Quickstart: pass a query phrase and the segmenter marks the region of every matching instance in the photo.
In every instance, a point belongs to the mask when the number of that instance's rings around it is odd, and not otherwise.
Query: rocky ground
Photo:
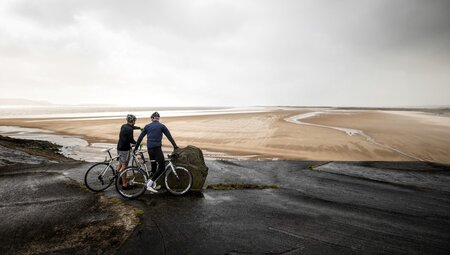
[[[114,254],[129,236],[139,222],[141,211],[125,204],[120,200],[109,198],[102,195],[89,192],[78,182],[66,177],[63,173],[66,168],[78,167],[84,164],[66,158],[56,153],[58,147],[50,143],[25,140],[17,140],[0,136],[0,254]]]
[[[384,162],[323,162],[279,161],[251,162],[209,161],[208,185],[220,183],[233,183],[263,185],[275,185],[279,188],[262,189],[227,190],[205,190],[201,196],[193,194],[188,197],[175,197],[164,194],[153,195],[147,194],[131,204],[145,210],[143,222],[119,251],[119,254],[210,254],[399,254],[448,254],[450,250],[449,240],[450,236],[450,170],[448,166],[415,162],[406,163]]]
[[[112,187],[99,196],[80,188],[84,172],[90,164],[77,162],[45,163],[19,168],[1,168],[0,233],[0,254],[32,253],[85,254],[97,253],[140,254],[363,254],[450,254],[450,166],[423,162],[323,162],[301,161],[206,161],[209,172],[205,190],[201,193],[193,193],[180,197],[173,196],[163,191],[157,194],[146,193],[137,200],[127,201],[119,197]],[[120,223],[118,215],[128,215],[130,219],[142,212],[140,225],[133,225],[134,220]],[[130,237],[125,239],[127,233],[131,233]],[[113,209],[116,205],[123,209]]]
[[[65,157],[58,153],[60,147],[57,145],[43,141],[28,140],[22,139],[15,139],[3,136],[0,136],[0,167],[22,164],[38,165],[43,164],[63,162],[72,162],[72,160]]]

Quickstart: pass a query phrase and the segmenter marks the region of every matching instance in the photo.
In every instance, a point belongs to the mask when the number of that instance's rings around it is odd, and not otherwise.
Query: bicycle
[[[87,171],[84,177],[84,182],[87,188],[95,192],[99,192],[103,191],[109,187],[114,181],[117,177],[118,174],[114,167],[112,166],[114,161],[118,161],[119,156],[112,157],[111,153],[110,151],[115,148],[110,148],[106,150],[109,156],[109,161],[106,157],[104,162],[97,163],[91,166]],[[133,160],[131,165],[135,166],[137,163]]]
[[[132,154],[133,159],[137,162],[137,166],[131,166],[120,172],[115,184],[117,192],[122,196],[129,199],[133,199],[142,195],[147,189],[146,185],[147,181],[153,174],[153,172],[149,170],[146,164],[149,161],[145,161],[144,152],[139,150],[136,154]],[[165,169],[155,181],[156,184],[163,175],[166,189],[173,195],[182,195],[188,192],[192,185],[193,180],[192,173],[187,169],[177,165],[172,161],[178,158],[178,154],[169,154],[165,161],[166,164]],[[127,182],[127,188],[124,189],[120,181],[125,174]],[[155,162],[155,160],[150,160],[150,162]],[[138,155],[140,159],[139,161]]]

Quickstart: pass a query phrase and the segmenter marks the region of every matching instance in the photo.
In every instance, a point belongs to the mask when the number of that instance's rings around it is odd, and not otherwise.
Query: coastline
[[[328,108],[286,108],[273,109],[267,112],[259,112],[189,116],[167,117],[162,116],[161,122],[169,128],[179,146],[194,145],[213,154],[227,154],[224,158],[291,160],[348,161],[403,161],[420,160],[444,163],[450,163],[450,139],[450,132],[448,128],[450,121],[448,114],[430,114],[430,111],[425,112],[373,110],[347,110]],[[90,144],[103,143],[115,144],[120,126],[125,122],[120,119],[97,119],[91,120],[67,119],[63,121],[49,119],[0,119],[0,125],[36,128],[53,131],[57,134],[80,137]],[[302,120],[304,125],[285,121],[297,115],[318,112],[328,112],[320,116],[312,116]],[[361,131],[365,135],[351,135],[341,131],[317,126],[319,125],[336,127]],[[149,118],[139,118],[136,125],[143,126],[149,122]],[[171,149],[166,140],[163,145]],[[138,131],[134,135],[137,140]]]

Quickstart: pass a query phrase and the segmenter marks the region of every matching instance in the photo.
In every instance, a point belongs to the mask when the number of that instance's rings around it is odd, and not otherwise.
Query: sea
[[[270,111],[270,107],[132,107],[110,106],[20,106],[0,105],[0,119],[29,118],[45,119],[52,118],[62,118],[60,119],[68,118],[72,119],[76,118],[83,119],[116,119],[125,118],[127,114],[133,114],[139,118],[149,118],[153,112],[158,111],[162,117],[190,116],[222,114],[245,113]]]

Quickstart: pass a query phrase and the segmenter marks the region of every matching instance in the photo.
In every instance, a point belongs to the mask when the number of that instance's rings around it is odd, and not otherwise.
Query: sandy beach
[[[179,146],[194,145],[208,151],[237,155],[251,159],[282,159],[338,161],[359,161],[363,160],[378,161],[430,161],[450,164],[450,118],[448,112],[440,113],[412,111],[364,110],[342,110],[319,108],[274,108],[266,112],[257,112],[175,117],[162,117],[161,121],[170,129]],[[91,143],[116,143],[120,127],[124,120],[118,119],[59,118],[55,119],[36,118],[32,119],[0,119],[0,125],[36,128],[54,131],[58,133],[82,137]],[[139,118],[136,125],[143,127],[149,122],[150,118]],[[295,117],[303,114],[311,114],[301,119],[300,123],[296,123]],[[135,139],[140,133],[135,130]],[[167,139],[163,140],[168,147]]]

